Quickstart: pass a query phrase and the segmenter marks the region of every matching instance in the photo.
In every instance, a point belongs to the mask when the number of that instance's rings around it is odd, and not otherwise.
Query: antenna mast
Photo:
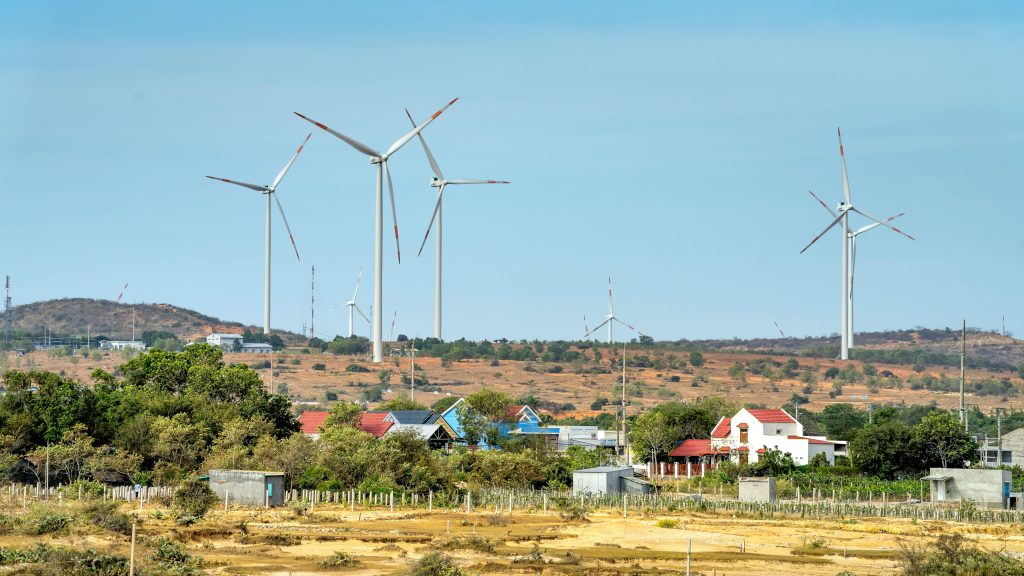
[[[964,320],[962,330],[960,365],[959,409],[961,422],[964,427],[965,432],[968,432],[967,414],[965,404],[965,367],[966,345],[966,320]]]
[[[4,316],[3,320],[4,324],[3,328],[4,332],[3,338],[6,344],[10,341],[12,329],[12,316],[10,290],[10,277],[8,274],[5,278],[4,301],[4,308],[3,312]]]

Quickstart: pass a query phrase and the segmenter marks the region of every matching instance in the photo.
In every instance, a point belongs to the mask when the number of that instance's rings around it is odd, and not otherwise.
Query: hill
[[[162,303],[146,304],[121,304],[108,300],[80,298],[67,298],[30,303],[12,308],[14,333],[41,335],[47,330],[53,335],[60,336],[84,335],[89,331],[93,336],[103,335],[113,339],[129,339],[132,333],[133,311],[135,318],[135,329],[137,336],[146,331],[162,331],[174,333],[181,340],[190,340],[214,332],[240,332],[246,329],[261,330],[257,327],[226,321],[188,309]]]

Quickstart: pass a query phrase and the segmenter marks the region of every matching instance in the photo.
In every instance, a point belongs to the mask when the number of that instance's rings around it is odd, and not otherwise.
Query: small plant
[[[319,563],[319,567],[326,569],[348,568],[361,566],[362,563],[355,557],[343,551],[336,551],[333,555],[325,559]]]
[[[656,526],[660,528],[675,529],[679,527],[679,521],[675,519],[662,519],[656,522]]]
[[[415,565],[411,573],[412,576],[464,576],[464,572],[459,567],[449,556],[439,552],[433,552],[422,557]]]
[[[588,514],[588,510],[575,499],[565,499],[559,503],[559,514],[563,520],[572,521],[578,521],[582,522],[587,520]]]

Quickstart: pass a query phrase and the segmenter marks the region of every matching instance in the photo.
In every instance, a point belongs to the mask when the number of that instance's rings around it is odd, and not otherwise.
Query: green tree
[[[656,411],[651,411],[641,415],[633,423],[628,436],[636,454],[644,454],[649,457],[651,461],[657,464],[659,457],[664,455],[678,443],[681,433],[677,427],[671,426],[663,413]]]
[[[447,396],[440,399],[431,405],[431,409],[440,414],[442,413],[453,405],[458,401],[458,397],[454,396]]]
[[[760,455],[759,459],[751,468],[752,472],[758,476],[779,476],[793,471],[796,467],[791,454],[789,453],[783,453],[780,449],[774,448],[770,448]]]
[[[500,422],[507,422],[510,418],[509,410],[513,404],[513,398],[509,395],[490,388],[484,388],[479,391],[466,397],[465,403],[481,414],[490,421],[495,423]]]
[[[704,366],[704,360],[703,356],[701,352],[694,351],[689,354],[689,364],[695,367],[700,367]]]
[[[328,416],[324,421],[323,428],[347,426],[350,427],[356,427],[359,423],[363,411],[361,405],[357,403],[344,401],[346,402],[339,402],[333,405]]]
[[[851,440],[861,428],[867,424],[868,417],[866,413],[847,403],[835,403],[825,407],[817,418],[825,428],[827,436],[834,439]]]
[[[177,522],[184,525],[189,525],[203,518],[216,501],[217,497],[209,487],[208,482],[195,478],[189,478],[181,483],[173,496],[171,506]]]
[[[379,410],[393,411],[416,410],[427,410],[427,407],[412,400],[406,397],[399,397],[379,404],[377,408]]]
[[[901,422],[890,421],[885,423],[869,425],[861,429],[850,443],[851,458],[855,467],[863,473],[887,479],[894,479],[905,476],[921,468],[923,464],[914,441],[912,429]]]
[[[962,424],[949,412],[939,411],[927,415],[913,429],[913,439],[925,457],[922,463],[925,467],[935,466],[948,467],[963,467],[976,460],[978,447],[976,441],[964,431]]]

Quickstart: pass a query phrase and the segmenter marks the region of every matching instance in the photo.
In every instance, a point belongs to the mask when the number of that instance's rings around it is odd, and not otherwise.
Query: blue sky
[[[127,281],[126,302],[166,302],[257,325],[262,319],[263,204],[256,194],[202,178],[208,174],[261,183],[270,181],[311,128],[291,114],[299,110],[381,150],[408,128],[403,107],[422,117],[455,96],[461,99],[424,132],[446,176],[511,179],[511,186],[451,188],[445,203],[445,338],[578,338],[586,313],[592,324],[606,311],[606,277],[614,280],[618,315],[659,339],[773,336],[775,320],[792,336],[838,332],[839,234],[832,232],[801,256],[798,252],[829,220],[808,189],[834,203],[842,194],[835,128],[842,126],[855,205],[880,217],[906,211],[899,225],[917,238],[916,243],[880,228],[860,238],[856,289],[858,330],[957,325],[965,315],[970,325],[1024,331],[1024,229],[1018,223],[1024,208],[1017,168],[1024,138],[1023,9],[1010,3],[740,3],[387,3],[11,2],[0,22],[0,163],[3,176],[0,273],[12,275],[15,303],[71,296],[114,298]],[[359,266],[365,269],[360,305],[371,305],[373,169],[361,154],[318,130],[278,190],[303,257],[298,263],[274,214],[273,326],[298,331],[309,318],[309,266],[317,265],[317,331],[329,337],[344,330],[340,305],[350,296]],[[398,309],[397,332],[426,336],[432,330],[433,244],[414,257],[433,205],[429,166],[414,142],[392,157],[404,262],[396,265],[393,240],[385,237],[384,326]]]

